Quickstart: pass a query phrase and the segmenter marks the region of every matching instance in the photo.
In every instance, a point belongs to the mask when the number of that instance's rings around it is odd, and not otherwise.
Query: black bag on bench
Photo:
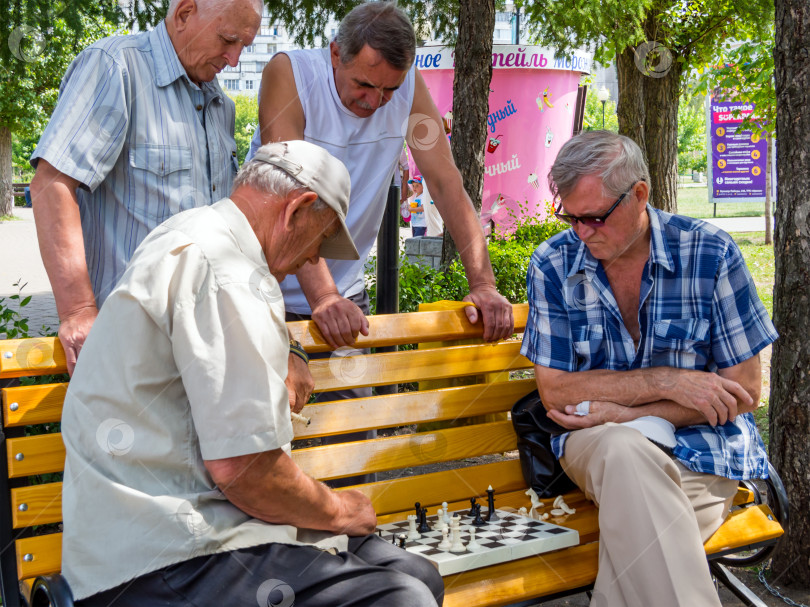
[[[517,443],[524,480],[541,498],[549,498],[575,489],[576,485],[565,473],[560,463],[554,455],[551,448],[551,437],[569,431],[547,417],[545,408],[536,389],[519,400],[512,408],[511,417],[514,429],[517,436]]]

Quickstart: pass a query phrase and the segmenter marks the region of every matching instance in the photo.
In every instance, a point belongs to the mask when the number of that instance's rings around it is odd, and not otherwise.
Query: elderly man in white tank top
[[[452,157],[447,139],[441,134],[432,145],[412,145],[412,130],[417,123],[430,130],[430,123],[443,135],[439,113],[422,78],[413,65],[415,54],[415,34],[407,16],[390,2],[369,2],[353,9],[342,22],[337,36],[329,48],[278,53],[264,69],[259,112],[259,125],[251,147],[274,141],[302,139],[318,144],[343,161],[351,174],[351,199],[347,223],[360,253],[359,261],[322,261],[287,278],[282,284],[286,308],[297,316],[314,318],[326,340],[335,348],[352,344],[359,333],[368,334],[368,324],[364,315],[368,310],[363,279],[363,266],[379,231],[388,188],[406,135],[415,161],[431,184],[435,203],[459,249],[471,289],[466,299],[478,307],[466,309],[472,323],[483,317],[485,340],[494,341],[510,336],[514,328],[511,306],[497,291],[483,233]]]

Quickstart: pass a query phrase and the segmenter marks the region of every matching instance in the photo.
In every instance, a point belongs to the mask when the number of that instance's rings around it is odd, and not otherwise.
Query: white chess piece
[[[421,534],[418,532],[416,522],[416,515],[408,515],[407,518],[409,526],[408,535],[408,540],[415,540],[421,538]]]
[[[474,526],[468,527],[470,537],[469,541],[467,545],[467,549],[472,552],[475,552],[483,550],[483,548],[480,543],[476,540],[475,534],[476,530]]]
[[[517,513],[523,516],[528,516],[528,512],[526,508],[527,507],[520,507]]]
[[[529,512],[529,516],[533,519],[538,520],[540,519],[540,514],[539,510],[544,507],[544,504],[540,501],[539,497],[533,489],[529,488],[525,493],[530,498],[531,502],[531,508]]]
[[[461,539],[461,531],[459,523],[456,516],[451,527],[452,535],[452,541],[450,549],[450,552],[457,553],[465,552],[466,550],[465,546]]]
[[[448,528],[444,527],[442,530],[442,541],[438,544],[437,549],[445,551],[449,551],[452,545],[448,537]]]
[[[450,521],[449,509],[448,504],[447,502],[442,502],[442,507],[444,514],[444,522],[449,525]]]
[[[434,531],[442,531],[447,526],[444,520],[444,512],[442,508],[437,509],[437,519],[433,527]]]

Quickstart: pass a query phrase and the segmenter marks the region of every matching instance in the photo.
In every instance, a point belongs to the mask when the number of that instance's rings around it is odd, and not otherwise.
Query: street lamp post
[[[602,106],[602,128],[605,129],[605,106],[610,97],[610,93],[608,89],[603,85],[597,93],[597,99],[601,102]]]

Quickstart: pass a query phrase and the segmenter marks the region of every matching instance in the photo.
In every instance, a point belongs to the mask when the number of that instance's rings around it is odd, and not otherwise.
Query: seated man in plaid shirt
[[[530,313],[521,352],[535,363],[538,390],[551,419],[571,431],[554,438],[551,444],[567,473],[599,508],[600,534],[599,569],[591,606],[720,606],[702,546],[726,518],[739,480],[767,477],[767,458],[751,412],[758,406],[761,384],[759,352],[778,337],[736,244],[728,234],[704,222],[663,212],[650,206],[650,178],[640,148],[628,138],[600,130],[578,135],[564,144],[549,174],[549,184],[559,204],[556,215],[573,227],[541,244],[532,256],[527,278]]]

